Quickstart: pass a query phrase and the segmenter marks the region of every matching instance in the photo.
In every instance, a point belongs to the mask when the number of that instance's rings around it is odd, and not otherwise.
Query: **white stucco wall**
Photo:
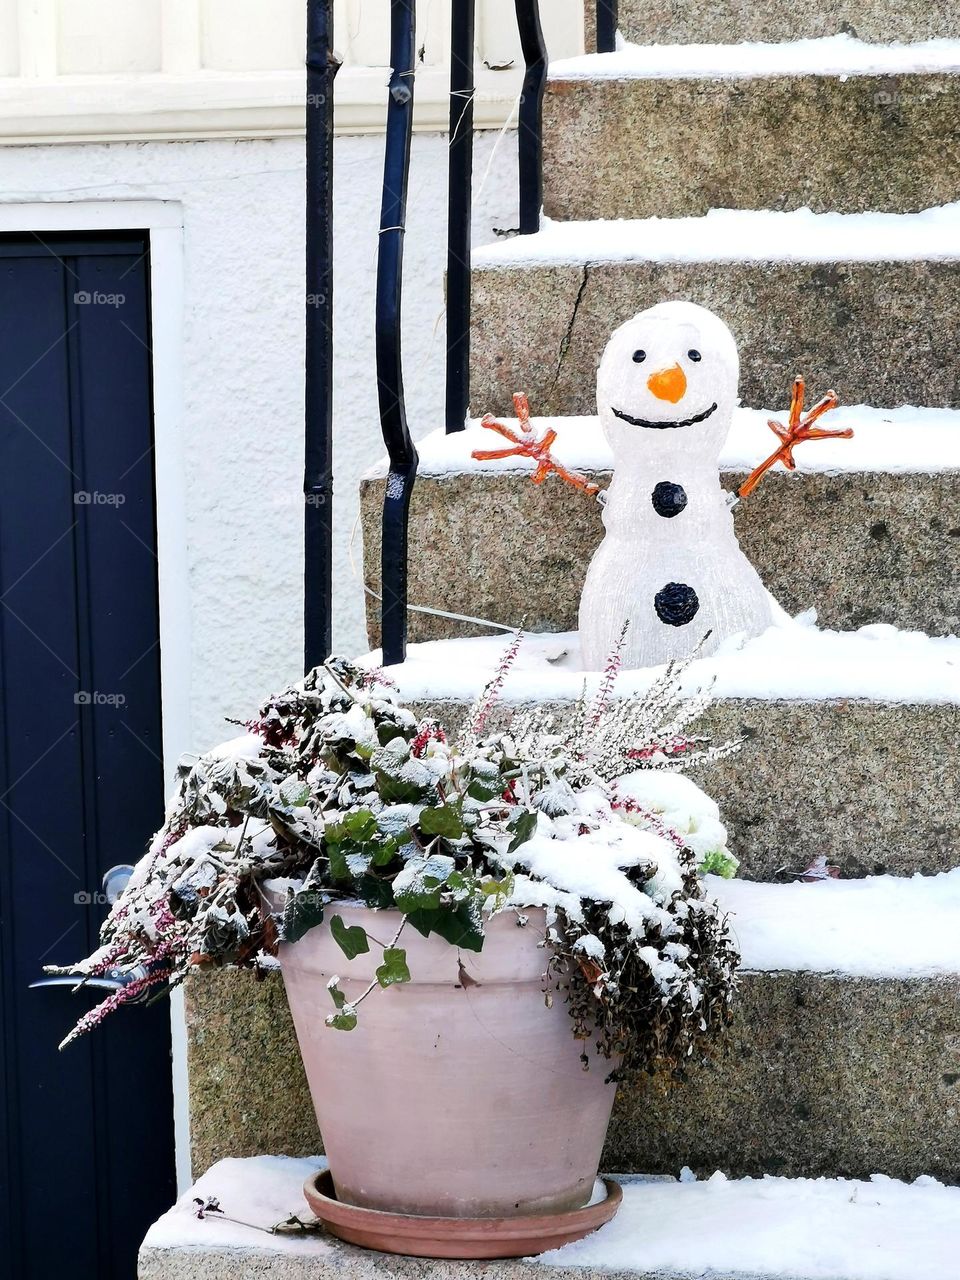
[[[0,154],[0,202],[7,206],[38,201],[177,201],[182,210],[184,248],[182,446],[185,517],[174,535],[186,542],[185,573],[176,604],[188,613],[190,714],[180,749],[199,749],[225,736],[224,716],[248,716],[260,697],[300,673],[302,640],[303,195],[302,139],[121,143],[5,148]],[[358,476],[381,450],[373,356],[373,294],[377,253],[382,137],[341,135],[336,139],[335,288],[335,649],[352,652],[364,646],[362,586],[350,567],[348,546],[355,519]],[[405,266],[404,335],[408,413],[415,436],[441,424],[443,399],[443,298],[446,138],[420,133],[414,139]],[[515,138],[478,135],[476,161],[478,189],[495,146],[497,151],[475,203],[475,242],[491,239],[493,227],[516,226]],[[353,549],[359,574],[359,535]],[[9,207],[4,226],[16,225]]]

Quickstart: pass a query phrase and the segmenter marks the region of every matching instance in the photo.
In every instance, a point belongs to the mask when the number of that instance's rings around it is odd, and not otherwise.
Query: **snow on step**
[[[910,978],[960,974],[960,868],[934,876],[895,877],[886,875],[856,880],[825,880],[813,883],[770,884],[708,877],[708,890],[732,916],[732,931],[740,947],[744,969],[755,971],[801,971],[863,977]]]
[[[733,637],[713,657],[692,663],[682,681],[688,691],[711,687],[716,698],[778,700],[868,699],[888,703],[960,705],[960,636],[932,637],[880,623],[845,632],[818,629],[811,614],[784,619],[761,635],[745,643]],[[494,673],[505,649],[504,635],[488,637],[448,639],[409,645],[406,663],[388,670],[402,701],[473,700]],[[582,670],[577,632],[528,634],[499,696],[501,702],[571,701],[596,689],[601,675]],[[663,668],[620,672],[616,688],[619,695],[645,690]],[[376,666],[382,658],[379,649],[359,660]]]
[[[830,37],[774,43],[748,42],[733,44],[640,45],[624,43],[615,53],[587,55],[550,62],[550,80],[647,78],[752,77],[795,75],[850,76],[960,71],[960,40],[938,39],[915,43],[871,44],[843,34]]]
[[[729,1180],[721,1174],[700,1182],[685,1174],[680,1179],[624,1177],[622,1209],[610,1224],[580,1242],[541,1256],[512,1263],[432,1263],[419,1266],[435,1276],[482,1277],[501,1271],[517,1280],[537,1280],[544,1266],[569,1268],[582,1276],[600,1276],[612,1270],[664,1278],[719,1276],[740,1280],[956,1280],[960,1243],[960,1191],[924,1176],[909,1184],[878,1175],[869,1180],[779,1178]],[[362,1252],[328,1237],[269,1235],[264,1232],[292,1214],[307,1215],[301,1184],[324,1161],[264,1156],[218,1161],[148,1232],[140,1257],[141,1280],[159,1280],[183,1272],[213,1280],[232,1280],[241,1273],[307,1275],[319,1280],[353,1274],[394,1276],[399,1265],[383,1255]],[[218,1197],[225,1216],[195,1217],[194,1197]]]
[[[796,450],[797,471],[808,473],[861,473],[932,474],[960,471],[960,410],[906,407],[887,409],[862,406],[843,406],[829,414],[827,425],[841,429],[851,427],[855,433],[853,440],[825,440]],[[448,434],[438,429],[417,442],[420,476],[439,476],[481,472],[533,472],[533,460],[518,457],[481,461],[471,458],[473,450],[499,447],[501,439],[472,419],[465,431]],[[531,419],[538,436],[552,429],[558,436],[551,452],[564,466],[591,471],[611,471],[612,455],[595,415]],[[766,422],[772,417],[786,421],[786,409],[771,411],[742,408],[735,410],[730,434],[719,459],[721,471],[749,471],[772,452],[777,443]],[[385,456],[366,473],[365,479],[385,477],[387,465]],[[499,418],[504,423],[518,430],[516,419]],[[786,471],[778,462],[775,470]]]
[[[719,1173],[705,1181],[626,1181],[622,1209],[611,1223],[587,1239],[541,1256],[542,1263],[596,1270],[642,1270],[644,1275],[788,1278],[795,1280],[956,1280],[960,1245],[960,1189],[947,1187],[928,1177],[909,1185],[876,1174],[871,1180],[765,1178],[729,1180]]]
[[[960,260],[960,201],[915,213],[814,213],[807,208],[790,211],[714,209],[699,217],[554,222],[544,217],[540,232],[503,239],[473,251],[472,264],[479,269],[569,264],[631,262],[773,262],[806,263],[837,262],[947,261]]]
[[[151,1226],[143,1242],[142,1250],[177,1248],[194,1250],[199,1248],[249,1250],[265,1247],[272,1253],[324,1255],[331,1253],[331,1246],[322,1239],[283,1234],[266,1237],[263,1233],[295,1213],[306,1219],[312,1216],[302,1194],[302,1185],[310,1174],[326,1166],[326,1159],[262,1155],[248,1158],[229,1158],[218,1161],[197,1180],[196,1184],[182,1195],[174,1206]],[[194,1197],[219,1199],[224,1219],[212,1214],[198,1220]]]

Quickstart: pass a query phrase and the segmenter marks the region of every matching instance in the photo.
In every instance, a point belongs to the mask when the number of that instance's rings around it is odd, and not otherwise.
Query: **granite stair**
[[[777,0],[619,0],[619,27],[624,39],[641,44],[779,42],[846,34],[871,42],[915,42],[939,38],[960,39],[960,12],[950,0],[833,0],[828,5],[819,0],[796,0],[786,5]],[[593,46],[593,4],[584,5],[588,28],[588,46]]]
[[[568,220],[700,216],[715,208],[835,211],[914,212],[960,199],[960,45],[939,41],[903,46],[874,45],[841,37],[769,46],[760,56],[752,45],[627,46],[616,53],[565,60],[551,65],[544,105],[544,209],[548,217]]]
[[[715,310],[731,328],[741,353],[741,398],[747,407],[764,408],[785,404],[794,374],[803,374],[815,395],[832,386],[846,405],[960,407],[960,367],[954,355],[960,339],[960,205],[917,214],[854,214],[721,210],[692,218],[547,223],[540,232],[486,246],[474,255],[474,323],[471,402],[474,413],[510,413],[512,392],[526,390],[534,415],[584,415],[595,411],[595,374],[600,355],[612,330],[640,310],[666,299],[683,298]]]

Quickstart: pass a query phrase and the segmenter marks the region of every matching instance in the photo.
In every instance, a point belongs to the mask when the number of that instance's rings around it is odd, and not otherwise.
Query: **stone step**
[[[694,775],[719,802],[744,878],[763,881],[800,873],[815,857],[823,855],[844,875],[935,873],[960,864],[960,777],[951,764],[960,732],[960,638],[936,639],[883,627],[839,634],[796,623],[774,627],[739,650],[694,663],[683,680],[690,693],[710,687],[716,699],[703,717],[702,730],[716,741],[745,737],[744,749]],[[402,701],[457,732],[471,704],[495,672],[506,642],[500,637],[444,640],[409,646],[406,663],[389,669]],[[598,673],[583,673],[576,634],[529,634],[487,723],[505,729],[518,707],[536,703],[563,719],[584,690],[596,688]],[[616,689],[621,696],[649,687],[654,671],[622,671]]]
[[[535,1259],[492,1262],[427,1261],[364,1251],[326,1236],[294,1237],[268,1234],[271,1227],[293,1214],[307,1216],[301,1184],[325,1163],[321,1158],[293,1159],[265,1155],[257,1159],[224,1161],[209,1169],[149,1231],[140,1254],[138,1280],[233,1280],[269,1276],[282,1280],[385,1280],[389,1278],[451,1280],[604,1280],[612,1274],[627,1280],[686,1280],[709,1275],[721,1280],[930,1280],[953,1280],[960,1241],[960,1190],[925,1179],[911,1185],[881,1177],[863,1181],[772,1178],[762,1180],[624,1178],[621,1208],[612,1222],[586,1239]],[[195,1200],[219,1199],[231,1220],[213,1214],[197,1219]]]
[[[538,234],[505,240],[474,252],[474,309],[471,401],[474,413],[511,412],[511,393],[525,389],[535,415],[581,414],[595,412],[595,376],[599,357],[613,328],[639,311],[666,298],[685,298],[717,311],[735,333],[741,356],[741,397],[749,407],[783,404],[795,373],[806,376],[812,394],[834,386],[846,404],[960,406],[960,366],[955,357],[960,338],[960,204],[918,214],[815,214],[807,212],[716,211],[702,218],[548,223]]]
[[[854,428],[854,439],[803,445],[796,450],[798,470],[790,474],[779,465],[734,512],[738,538],[773,595],[790,615],[815,607],[822,627],[849,629],[879,622],[945,636],[960,628],[960,501],[960,410],[871,409],[863,406],[837,409],[826,418],[827,426]],[[566,631],[575,628],[584,574],[603,533],[600,505],[554,478],[538,488],[530,483],[532,461],[516,459],[479,463],[471,452],[507,443],[475,423],[467,431],[447,436],[438,431],[419,442],[420,464],[410,515],[409,599],[412,603],[537,630]],[[535,431],[555,430],[554,456],[606,486],[613,462],[596,418],[534,419]],[[724,484],[731,492],[777,446],[765,411],[739,410],[720,461]],[[367,586],[379,593],[380,535],[385,465],[383,461],[361,481],[361,501]],[[415,641],[489,632],[451,619],[414,611],[409,616],[409,636]],[[378,643],[379,599],[367,595],[370,643]],[[517,572],[518,532],[523,529],[523,573]]]
[[[926,1173],[952,1181],[960,1178],[960,1126],[952,1123],[960,1088],[960,870],[938,877],[765,885],[708,878],[707,887],[730,913],[744,961],[731,1030],[705,1063],[691,1067],[688,1086],[664,1091],[664,1082],[646,1077],[625,1081],[619,1092],[604,1154],[605,1167],[623,1172],[678,1173],[684,1164],[703,1176],[720,1169],[727,1175],[867,1176],[879,1171],[910,1180]],[[222,1158],[272,1152],[301,1156],[321,1147],[278,971],[258,983],[236,971],[219,971],[189,982],[187,999],[193,1159],[197,1171]]]
[[[878,46],[842,38],[768,46],[759,54],[752,46],[627,46],[614,54],[576,58],[552,64],[544,106],[544,208],[549,217],[568,219],[675,217],[706,214],[711,208],[913,212],[960,199],[960,46],[938,41],[911,46]]]
[[[960,39],[960,9],[950,0],[837,0],[825,5],[822,0],[797,0],[785,5],[776,0],[619,0],[619,27],[624,39],[644,44],[774,42],[833,36],[844,32],[866,41],[894,41],[909,42],[940,38]],[[585,4],[589,48],[595,47],[595,5]]]

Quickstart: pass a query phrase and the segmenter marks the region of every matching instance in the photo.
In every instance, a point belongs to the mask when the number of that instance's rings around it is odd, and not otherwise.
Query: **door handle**
[[[53,987],[91,987],[95,989],[115,992],[148,975],[149,971],[148,966],[141,965],[129,971],[109,970],[102,975],[87,977],[82,974],[49,976],[29,983],[29,989],[35,989]],[[126,1002],[132,1004],[145,1000],[149,994],[149,989],[145,989],[142,993]]]
[[[117,864],[106,871],[102,879],[102,889],[108,903],[112,906],[124,891],[134,871],[134,867],[129,864]]]
[[[111,969],[100,975],[92,976],[63,974],[41,978],[29,984],[29,989],[53,987],[74,987],[83,986],[113,992],[121,990],[132,983],[149,975],[149,966],[141,965],[129,971]],[[118,864],[107,870],[102,879],[102,888],[108,902],[112,905],[123,892],[134,870],[134,866],[127,864]],[[127,1002],[134,1003],[146,999],[149,991],[145,990],[142,994]]]

